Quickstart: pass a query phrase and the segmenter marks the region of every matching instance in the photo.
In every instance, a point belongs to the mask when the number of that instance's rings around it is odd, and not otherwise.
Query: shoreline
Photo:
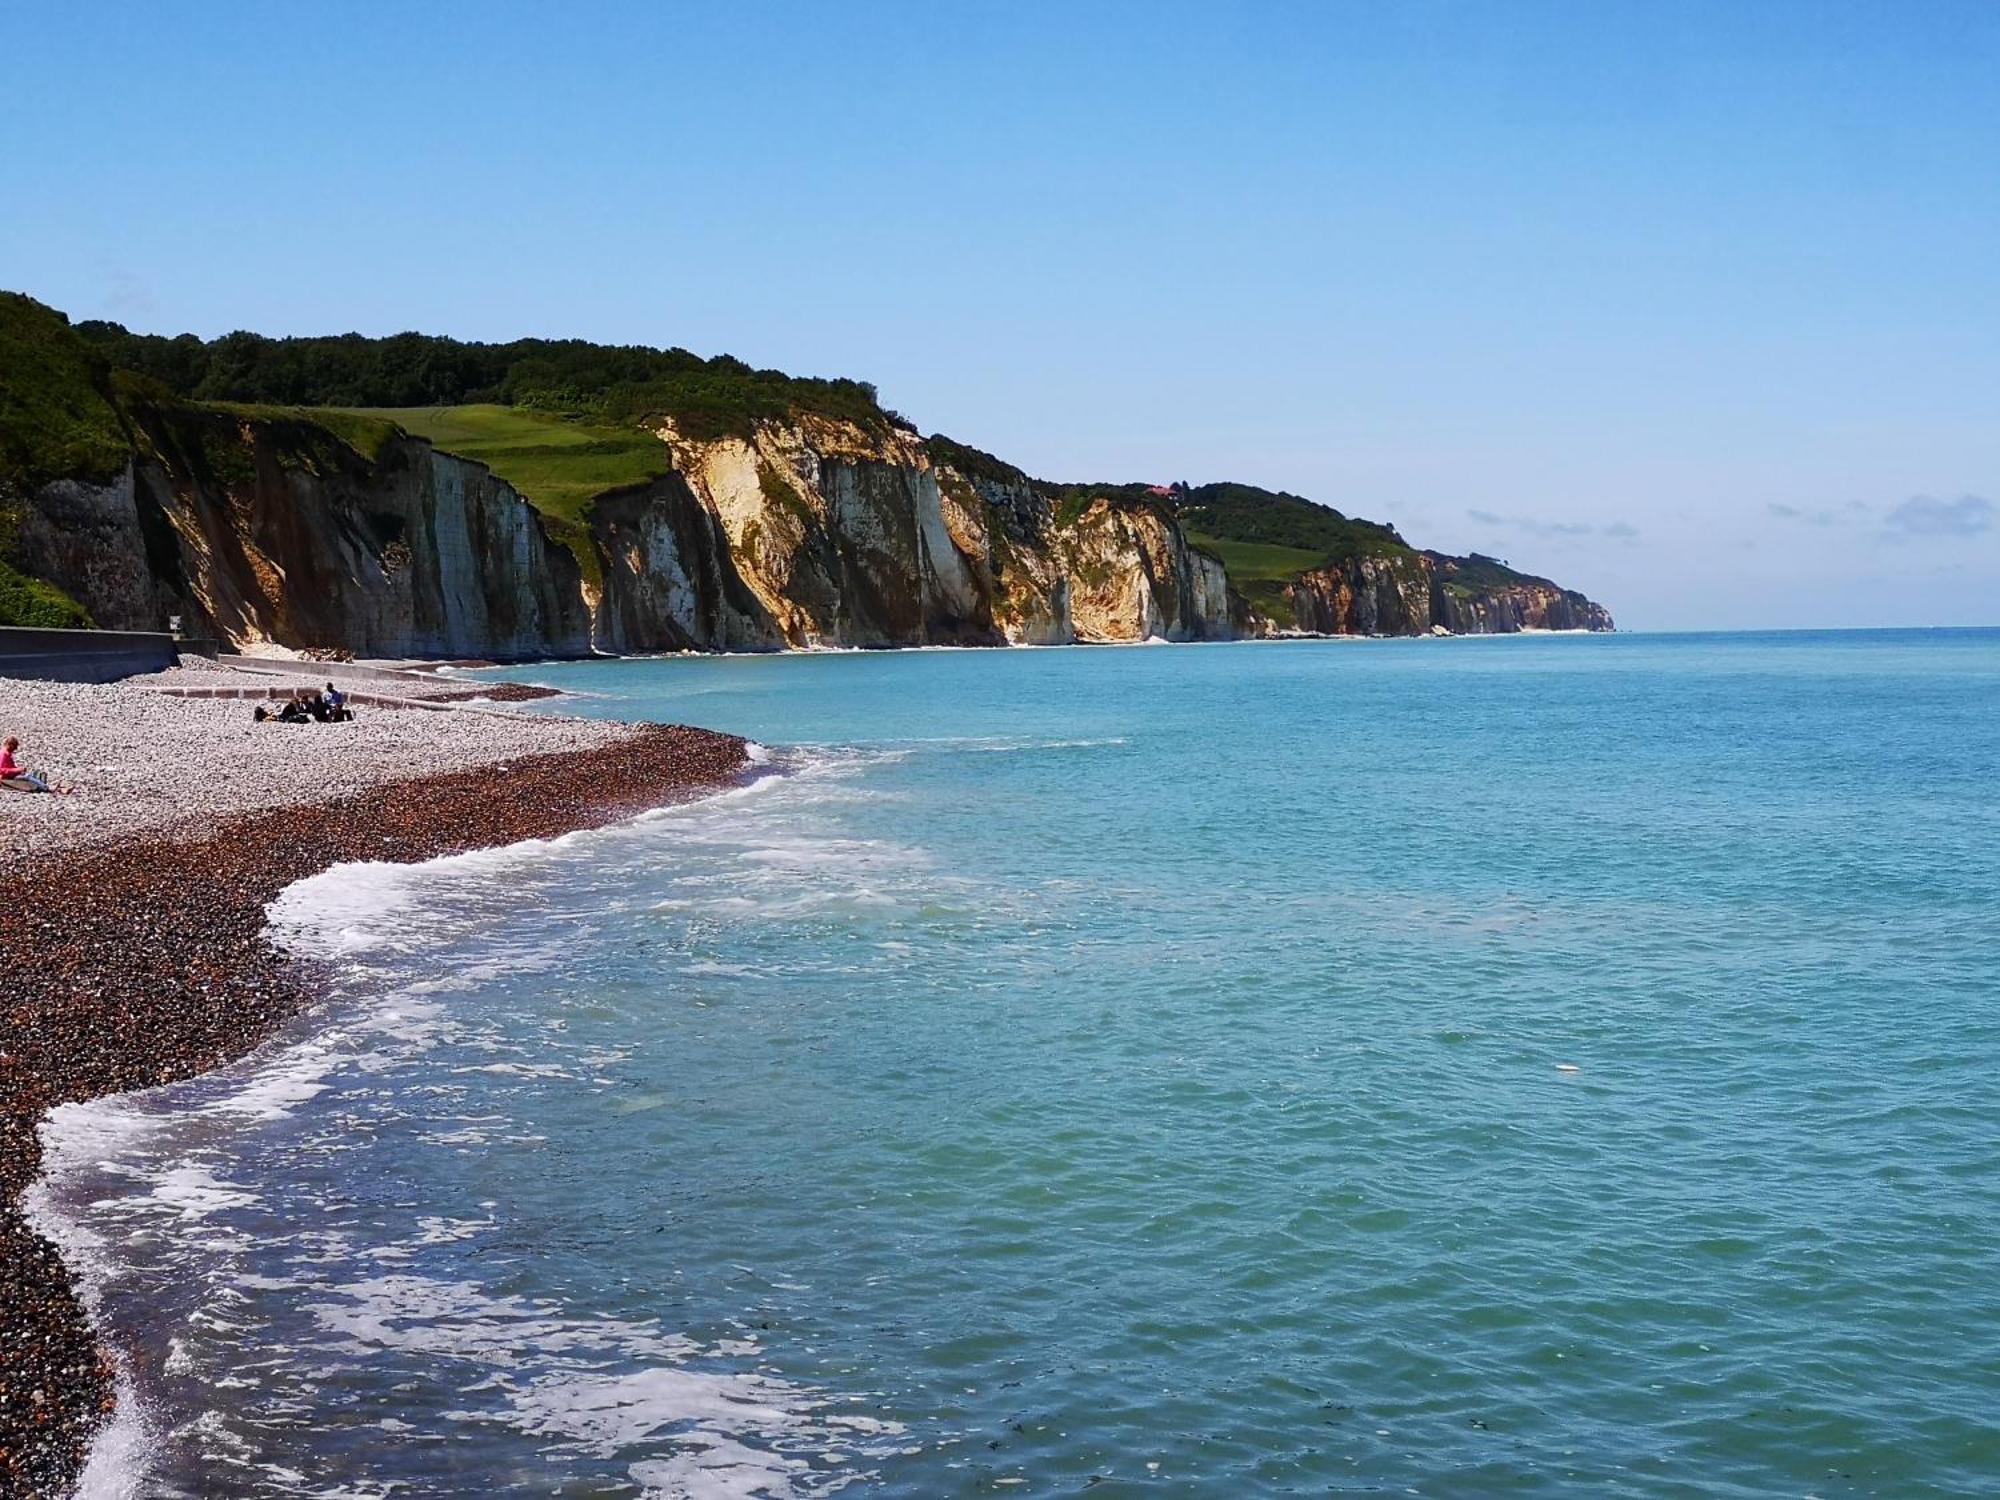
[[[1275,633],[1271,635],[1179,640],[1154,637],[1136,640],[1083,640],[1055,643],[1011,642],[994,646],[939,643],[899,646],[818,645],[757,650],[716,650],[682,649],[609,655],[541,657],[462,670],[504,670],[517,673],[544,667],[570,667],[600,663],[637,663],[678,661],[772,661],[798,658],[863,657],[949,653],[1003,655],[1013,653],[1069,651],[1099,652],[1158,647],[1237,647],[1312,644],[1372,644],[1448,640],[1506,640],[1523,638],[1574,637],[1600,638],[1618,635],[1673,633],[1618,630],[1524,628],[1513,632],[1455,632],[1440,636],[1425,634],[1337,634]],[[559,696],[577,696],[576,688],[548,689]],[[1922,627],[1973,630],[1999,627]],[[482,680],[461,676],[460,681]]]
[[[11,1352],[0,1372],[0,1497],[67,1494],[112,1409],[115,1367],[98,1340],[69,1267],[27,1219],[22,1197],[42,1174],[38,1126],[47,1109],[194,1076],[244,1056],[318,1001],[316,965],[287,956],[267,935],[265,908],[283,888],[349,860],[406,863],[602,826],[736,784],[752,762],[742,738],[686,727],[627,726],[603,743],[382,782],[354,791],[226,815],[202,830],[163,825],[69,848],[33,851],[0,876],[0,950],[10,982],[0,997],[0,1340]]]

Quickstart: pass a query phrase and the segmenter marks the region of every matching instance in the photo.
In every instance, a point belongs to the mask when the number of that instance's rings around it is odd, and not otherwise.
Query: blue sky
[[[1492,552],[1590,591],[1632,628],[2000,623],[2000,4],[1389,4],[1363,5],[12,5],[0,15],[0,285],[143,330],[567,335],[732,352],[759,365],[872,379],[912,419],[1060,479],[1235,479],[1289,489],[1398,526],[1417,544]]]

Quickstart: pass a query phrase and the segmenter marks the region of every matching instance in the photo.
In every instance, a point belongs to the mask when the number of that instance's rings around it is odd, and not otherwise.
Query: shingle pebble
[[[541,715],[360,708],[353,724],[256,724],[249,700],[177,698],[129,684],[83,685],[0,679],[0,736],[18,735],[25,763],[77,788],[74,796],[58,798],[0,791],[0,855],[50,851],[117,837],[172,821],[197,823],[234,812],[286,805],[307,794],[334,795],[430,772],[462,769],[515,755],[575,749],[611,742],[623,731],[615,724]],[[270,680],[239,675],[231,679],[261,687]],[[445,678],[441,691],[456,692],[460,686]]]

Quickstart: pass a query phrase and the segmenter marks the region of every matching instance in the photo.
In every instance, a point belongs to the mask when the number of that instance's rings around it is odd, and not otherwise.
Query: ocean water
[[[122,1417],[94,1458],[88,1493],[184,1496],[1430,1495],[1933,1496],[2000,1489],[2000,632],[1460,640],[678,660],[534,668],[585,712],[710,724],[755,736],[769,761],[745,788],[623,827],[411,869],[343,867],[291,890],[272,914],[287,942],[337,961],[338,995],[279,1044],[209,1079],[58,1114],[40,1212],[77,1258],[129,1370]]]

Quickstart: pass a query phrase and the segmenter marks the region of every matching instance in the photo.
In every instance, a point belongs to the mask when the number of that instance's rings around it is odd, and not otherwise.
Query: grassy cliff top
[[[880,431],[909,425],[881,405],[874,387],[857,380],[796,377],[726,356],[703,358],[682,349],[602,345],[580,340],[523,339],[495,345],[413,333],[376,338],[353,335],[275,338],[240,331],[212,339],[136,334],[114,322],[78,323],[76,332],[107,367],[138,372],[185,399],[353,409],[408,409],[438,407],[509,407],[584,417],[614,425],[634,425],[649,417],[668,416],[692,439],[749,434],[758,421],[808,412]]]
[[[1310,557],[1293,571],[1366,556],[1407,556],[1414,552],[1393,527],[1347,516],[1332,508],[1292,494],[1235,483],[1219,483],[1175,490],[1172,504],[1178,517],[1189,531],[1240,548],[1280,549],[1259,554],[1268,566],[1279,566],[1281,552]]]
[[[440,449],[485,464],[548,517],[581,525],[586,519],[591,502],[603,493],[664,476],[671,471],[671,455],[665,444],[637,427],[621,427],[557,413],[489,404],[459,406],[372,408],[337,414],[354,419],[392,423],[412,435],[425,438]]]
[[[1426,555],[1437,567],[1446,587],[1469,593],[1489,592],[1511,587],[1541,587],[1571,594],[1575,591],[1563,590],[1551,580],[1514,569],[1503,560],[1476,553],[1461,558],[1428,551]]]
[[[934,465],[952,470],[969,480],[988,482],[1003,485],[1027,484],[1031,482],[1025,471],[987,452],[956,441],[941,434],[933,434],[925,439],[925,447]]]
[[[1319,552],[1291,547],[1222,537],[1190,527],[1184,529],[1189,542],[1223,564],[1231,582],[1239,586],[1265,581],[1287,581],[1322,565],[1326,558]]]

